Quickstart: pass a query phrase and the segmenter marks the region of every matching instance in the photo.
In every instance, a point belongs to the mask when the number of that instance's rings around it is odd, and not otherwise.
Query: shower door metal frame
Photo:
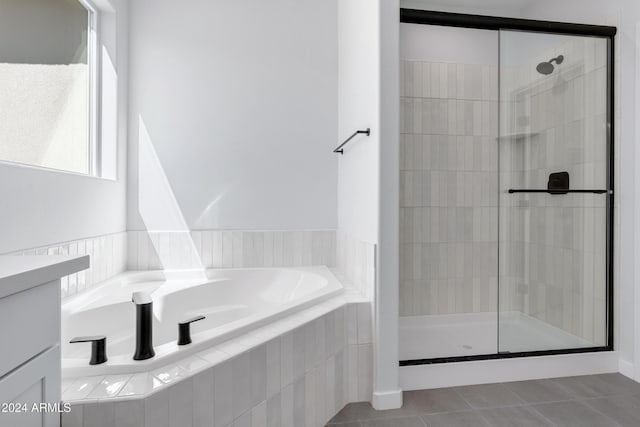
[[[615,90],[614,78],[615,72],[615,39],[617,27],[547,21],[465,14],[400,8],[400,23],[407,23],[491,30],[511,30],[543,33],[605,38],[607,42],[607,114],[607,187],[606,226],[607,230],[606,249],[606,271],[607,345],[591,347],[506,353],[496,353],[467,356],[459,356],[404,360],[399,361],[399,365],[403,366],[510,358],[581,353],[614,351],[614,297],[613,293],[614,283],[614,244],[614,170],[615,119],[614,114]]]

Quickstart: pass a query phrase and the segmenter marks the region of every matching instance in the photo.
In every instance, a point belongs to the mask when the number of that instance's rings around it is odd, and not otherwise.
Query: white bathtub
[[[342,291],[342,285],[327,268],[322,266],[299,268],[219,269],[206,271],[207,280],[173,278],[167,281],[161,272],[146,272],[126,273],[65,301],[62,307],[62,378],[82,376],[149,371],[244,333],[329,298]],[[143,361],[132,360],[135,346],[135,307],[131,300],[132,291],[150,291],[154,304],[153,338],[156,357]],[[106,335],[108,362],[100,365],[89,366],[90,347],[88,343],[69,344],[69,339],[86,335]],[[191,324],[193,344],[182,346],[176,345],[178,321],[202,314],[207,319]]]

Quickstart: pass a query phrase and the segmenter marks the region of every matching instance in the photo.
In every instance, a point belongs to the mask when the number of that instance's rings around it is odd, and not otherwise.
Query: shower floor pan
[[[400,360],[410,360],[462,356],[484,355],[497,353],[499,344],[501,351],[518,352],[593,347],[593,343],[547,323],[520,312],[501,313],[500,330],[500,344],[498,342],[498,321],[496,312],[480,313],[414,316],[400,316]]]

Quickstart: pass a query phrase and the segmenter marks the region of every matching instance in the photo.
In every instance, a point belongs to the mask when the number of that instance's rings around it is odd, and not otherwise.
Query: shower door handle
[[[583,193],[604,194],[611,193],[610,190],[602,189],[580,189],[576,190],[562,189],[509,189],[507,192],[511,194],[516,193],[546,193],[554,195],[566,194],[571,193]]]

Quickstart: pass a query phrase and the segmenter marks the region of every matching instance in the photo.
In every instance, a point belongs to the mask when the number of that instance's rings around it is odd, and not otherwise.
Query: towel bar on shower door
[[[559,195],[557,194],[578,193],[585,193],[604,194],[609,192],[609,190],[599,189],[579,189],[575,190],[563,189],[509,189],[507,193],[545,193]]]

